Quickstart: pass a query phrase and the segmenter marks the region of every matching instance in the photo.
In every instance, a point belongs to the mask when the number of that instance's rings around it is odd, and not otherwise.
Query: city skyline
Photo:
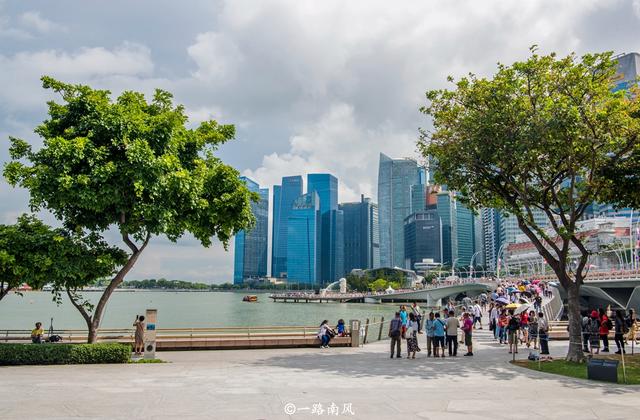
[[[237,140],[223,146],[218,156],[261,185],[274,185],[290,174],[333,173],[340,181],[340,202],[358,201],[361,193],[378,203],[376,182],[377,156],[380,152],[397,157],[415,157],[415,142],[422,119],[417,109],[424,102],[424,90],[447,86],[447,74],[456,77],[471,71],[479,75],[493,74],[496,61],[509,62],[525,57],[531,44],[538,44],[542,51],[564,54],[611,50],[625,52],[640,50],[634,30],[640,20],[640,9],[635,2],[593,1],[559,4],[549,1],[527,6],[502,2],[468,3],[463,8],[447,2],[433,4],[418,2],[405,9],[389,11],[386,2],[353,3],[327,2],[306,6],[289,2],[193,2],[189,8],[168,3],[135,2],[77,3],[72,16],[50,1],[12,2],[0,2],[0,76],[9,82],[0,94],[0,136],[4,141],[0,154],[3,164],[8,160],[7,138],[10,134],[40,144],[32,129],[45,118],[45,101],[50,98],[41,88],[39,77],[46,73],[65,81],[114,90],[133,89],[150,94],[156,86],[174,92],[176,102],[184,103],[192,124],[210,118],[237,125]],[[218,283],[233,281],[233,243],[226,252],[217,241],[206,250],[186,236],[174,244],[163,238],[152,243],[128,278],[176,278]],[[28,210],[26,192],[12,189],[2,179],[0,187],[0,223],[13,223],[18,215]],[[387,25],[370,25],[371,20],[384,13],[393,13]],[[159,29],[179,23],[183,29],[172,36]],[[329,37],[319,36],[318,25],[333,28]],[[592,30],[616,25],[616,35]],[[154,28],[130,23],[154,19]],[[51,216],[44,214],[46,222],[56,224]]]

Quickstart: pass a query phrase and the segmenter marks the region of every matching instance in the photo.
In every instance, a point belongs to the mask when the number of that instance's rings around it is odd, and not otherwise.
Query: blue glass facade
[[[412,186],[421,184],[425,179],[425,172],[420,168],[415,160],[407,158],[399,159],[393,159],[381,153],[379,165],[378,182],[379,223],[380,231],[380,262],[382,267],[403,267],[405,262],[404,253],[404,219],[412,213]]]
[[[260,189],[258,184],[249,178],[240,177],[246,184],[250,191],[257,192],[260,196],[260,200],[256,203],[251,204],[252,211],[256,219],[256,224],[250,231],[241,231],[236,234],[234,244],[234,284],[241,284],[249,280],[267,277],[268,232],[268,223],[269,189]]]
[[[344,212],[344,271],[347,275],[352,269],[369,269],[379,267],[379,241],[377,209],[377,205],[367,198],[361,197],[361,201],[352,203],[341,203],[338,208]]]
[[[440,262],[440,219],[436,210],[427,210],[418,212],[412,214],[405,219],[404,231],[405,237],[405,267],[409,269],[415,269],[415,263],[424,261],[422,259],[431,259],[435,262]]]
[[[282,186],[274,186],[273,218],[272,235],[272,264],[271,277],[283,278],[287,277],[287,260],[288,248],[287,244],[288,230],[288,221],[294,201],[303,194],[303,181],[301,176],[292,176],[288,177],[282,177]]]
[[[321,216],[321,222],[320,259],[321,263],[320,278],[320,283],[330,283],[337,280],[344,275],[344,267],[343,216],[342,211],[338,210],[338,181],[335,176],[328,174],[308,174],[307,179],[307,189],[308,193],[316,192],[319,198],[319,209]]]
[[[287,224],[287,250],[288,282],[311,283],[316,284],[320,282],[320,251],[319,246],[321,234],[320,223],[320,200],[317,193],[312,192],[299,196],[295,201],[289,214]]]

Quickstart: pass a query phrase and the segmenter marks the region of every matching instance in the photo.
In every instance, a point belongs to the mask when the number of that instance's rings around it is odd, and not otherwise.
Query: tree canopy
[[[15,225],[0,225],[0,296],[0,300],[10,291],[25,283],[35,289],[40,289],[46,284],[51,284],[56,292],[68,287],[77,288],[88,285],[97,278],[111,275],[126,259],[125,252],[115,247],[111,247],[94,235],[84,236],[74,235],[60,228],[56,229],[50,227],[33,216],[21,215]]]
[[[433,118],[433,131],[422,130],[418,145],[423,155],[436,158],[436,181],[460,192],[460,199],[474,208],[491,207],[513,214],[518,219],[518,225],[553,269],[569,296],[572,341],[580,338],[578,304],[578,290],[585,276],[589,254],[583,243],[578,223],[591,203],[606,199],[611,189],[624,188],[604,176],[604,169],[620,162],[639,146],[640,120],[636,117],[638,102],[635,97],[612,90],[617,64],[610,53],[588,54],[578,59],[574,54],[559,59],[555,54],[538,55],[532,47],[532,56],[526,60],[509,66],[500,64],[493,78],[481,78],[471,74],[458,80],[453,90],[433,90],[426,93],[428,104],[420,110]],[[547,216],[550,230],[534,221],[534,211],[541,211]],[[576,267],[568,259],[571,246],[578,248],[580,257]],[[572,347],[569,351],[581,360],[581,350]]]
[[[92,314],[77,306],[89,326],[91,341],[99,323],[106,301],[133,266],[153,236],[165,235],[172,242],[189,232],[204,246],[210,246],[216,236],[226,248],[231,237],[240,230],[251,228],[254,222],[250,202],[259,198],[239,178],[239,172],[213,155],[218,147],[234,137],[235,131],[233,125],[222,125],[214,121],[205,121],[196,128],[187,128],[188,120],[182,105],[174,106],[169,92],[157,89],[151,101],[147,101],[142,93],[126,91],[112,101],[110,91],[93,89],[89,86],[64,83],[49,77],[42,77],[43,87],[59,94],[63,102],[48,101],[49,118],[36,128],[35,132],[43,138],[43,146],[36,151],[26,141],[12,137],[10,150],[11,160],[5,167],[4,175],[11,184],[29,189],[32,210],[46,209],[53,213],[68,229],[100,233],[110,228],[117,230],[130,251],[129,257],[108,286]]]

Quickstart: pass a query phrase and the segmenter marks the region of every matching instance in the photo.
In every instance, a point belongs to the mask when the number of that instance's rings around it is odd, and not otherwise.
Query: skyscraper
[[[321,238],[320,219],[320,199],[316,192],[312,191],[297,198],[293,204],[287,220],[287,276],[289,282],[316,284],[320,282],[320,242]]]
[[[320,278],[322,283],[329,283],[337,280],[344,275],[344,253],[343,228],[344,224],[342,211],[338,209],[338,181],[335,176],[328,174],[308,174],[307,179],[307,189],[308,193],[314,192],[318,193],[321,218],[321,228],[322,234],[320,243],[321,255],[320,259],[321,263],[321,267]]]
[[[405,219],[404,229],[405,241],[405,268],[415,270],[415,262],[421,262],[425,259],[430,259],[436,262],[440,262],[441,257],[440,236],[440,218],[436,209],[432,209],[413,213]]]
[[[409,158],[393,159],[381,153],[380,157],[378,179],[378,191],[380,238],[380,254],[381,266],[386,267],[403,266],[405,262],[404,253],[404,219],[412,213],[412,186],[421,184],[424,177],[424,171],[420,168],[415,160]]]
[[[501,216],[499,211],[493,208],[483,208],[481,211],[483,237],[484,249],[484,262],[485,270],[488,271],[495,272],[496,270],[498,254],[501,245],[500,240],[500,224]]]
[[[458,246],[457,221],[456,202],[452,192],[446,191],[437,193],[437,212],[440,219],[442,236],[442,263],[449,266],[458,259]]]
[[[354,269],[366,269],[377,268],[379,265],[379,241],[377,209],[377,205],[363,195],[362,194],[360,202],[344,203],[340,204],[339,209],[344,213],[344,272],[347,273]]]
[[[288,220],[294,201],[303,194],[303,181],[301,176],[291,176],[287,177],[282,177],[282,186],[274,185],[273,204],[272,248],[272,263],[271,276],[280,278],[287,277],[287,252]]]
[[[261,189],[257,183],[246,177],[240,177],[246,184],[250,191],[259,193],[261,199],[256,203],[251,202],[251,208],[256,220],[256,224],[251,230],[238,232],[235,237],[234,250],[234,284],[241,284],[248,280],[266,277],[267,273],[268,231],[268,223],[269,189]]]

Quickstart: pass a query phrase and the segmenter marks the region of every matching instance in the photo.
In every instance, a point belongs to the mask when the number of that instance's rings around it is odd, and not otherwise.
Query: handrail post
[[[384,323],[384,316],[382,316],[381,319],[380,323],[380,327],[378,337],[378,341],[380,341],[382,336],[383,327]]]
[[[369,318],[367,318],[366,321],[365,326],[364,337],[363,344],[366,344],[367,342],[368,331],[369,325]]]

